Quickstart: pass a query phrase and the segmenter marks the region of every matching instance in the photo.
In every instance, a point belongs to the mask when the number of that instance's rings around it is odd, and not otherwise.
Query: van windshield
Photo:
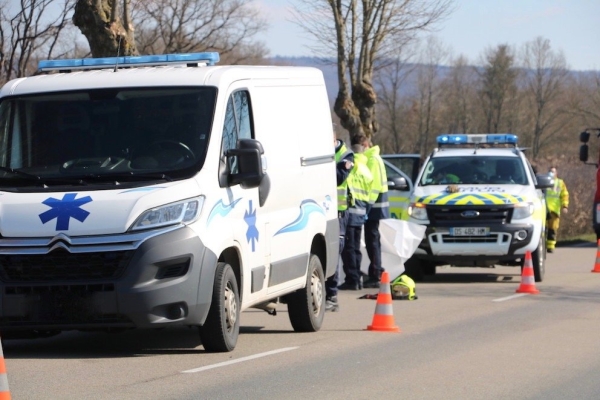
[[[118,179],[130,182],[146,180],[155,176],[166,176],[170,179],[181,179],[191,176],[201,168],[204,163],[215,106],[216,87],[191,88],[155,87],[150,89],[102,89],[67,92],[47,93],[17,97],[7,97],[0,102],[0,187],[29,185],[41,180],[50,185],[54,182],[74,182],[78,180],[98,182]]]
[[[483,156],[472,156],[468,157],[443,157],[431,158],[424,168],[424,172],[420,181],[420,185],[432,185],[458,183],[467,184],[509,184],[528,185],[528,179],[521,161],[519,157]]]

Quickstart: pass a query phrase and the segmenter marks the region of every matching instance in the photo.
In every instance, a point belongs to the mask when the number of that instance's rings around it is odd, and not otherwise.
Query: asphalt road
[[[546,279],[535,287],[541,292],[536,295],[515,293],[521,282],[520,269],[513,267],[482,269],[438,268],[438,274],[417,285],[418,301],[397,300],[393,302],[394,325],[400,328],[400,333],[376,332],[365,330],[373,322],[376,300],[357,299],[364,293],[377,294],[377,289],[340,293],[340,312],[327,314],[323,328],[318,333],[294,333],[284,305],[279,306],[277,316],[254,310],[243,313],[241,333],[236,349],[230,353],[205,354],[195,330],[186,328],[155,331],[133,331],[116,334],[70,332],[48,339],[22,340],[4,340],[3,347],[10,391],[13,399],[400,399],[600,399],[600,273],[593,273],[597,249],[591,246],[560,248],[548,256]]]

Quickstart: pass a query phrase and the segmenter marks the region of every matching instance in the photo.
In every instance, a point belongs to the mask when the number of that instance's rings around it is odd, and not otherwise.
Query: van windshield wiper
[[[15,169],[8,167],[6,167],[0,166],[0,171],[11,173],[17,176],[23,177],[32,180],[41,180],[40,176],[21,171],[22,170]]]
[[[116,182],[123,181],[127,182],[160,180],[163,181],[174,181],[171,177],[163,173],[146,173],[124,172],[118,172],[120,173],[102,174],[90,174],[79,176],[78,175],[78,179],[89,182]]]

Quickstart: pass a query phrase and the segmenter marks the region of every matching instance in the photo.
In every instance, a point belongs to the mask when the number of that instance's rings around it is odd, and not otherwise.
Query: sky
[[[454,11],[443,21],[437,25],[438,31],[433,34],[445,45],[450,47],[452,56],[465,55],[471,63],[477,63],[484,51],[502,44],[507,44],[517,48],[539,37],[549,40],[552,51],[563,51],[570,70],[600,70],[600,0],[454,0]],[[310,56],[310,36],[292,22],[290,7],[294,4],[301,4],[303,0],[256,0],[257,5],[269,24],[269,30],[257,38],[266,44],[271,56]]]

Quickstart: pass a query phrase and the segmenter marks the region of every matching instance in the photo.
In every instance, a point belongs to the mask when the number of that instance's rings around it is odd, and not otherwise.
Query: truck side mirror
[[[585,143],[587,143],[588,142],[590,137],[590,133],[586,131],[584,131],[580,133],[579,138],[580,142]]]
[[[536,177],[537,184],[535,185],[536,189],[546,189],[552,187],[553,187],[555,182],[553,177],[548,174],[537,174]]]
[[[388,185],[388,189],[403,191],[405,191],[409,190],[409,187],[407,182],[405,178],[404,177],[396,176],[398,177],[389,178],[387,183]]]
[[[581,145],[579,151],[579,160],[585,163],[588,159],[588,145],[585,143]]]

